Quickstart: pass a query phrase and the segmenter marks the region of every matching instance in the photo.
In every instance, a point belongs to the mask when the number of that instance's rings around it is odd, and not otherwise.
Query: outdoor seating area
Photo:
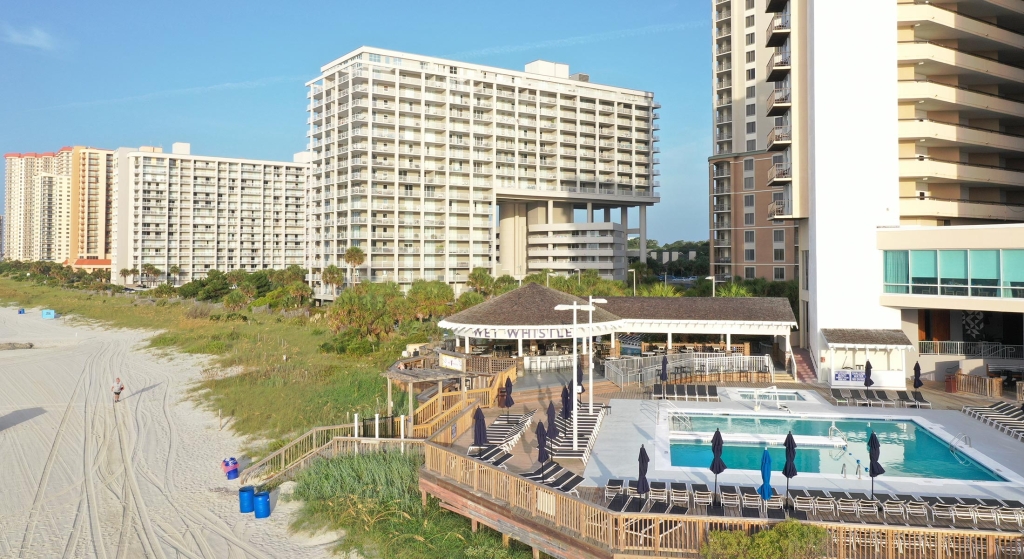
[[[890,395],[890,391],[866,389],[862,391],[857,389],[843,389],[831,388],[829,400],[838,405],[877,407],[932,408],[931,402],[926,399],[920,391],[891,391],[895,393]]]
[[[545,464],[536,470],[527,474],[521,475],[526,479],[540,483],[563,493],[570,494],[578,496],[577,487],[584,481],[583,477],[568,470],[554,461],[550,461]]]
[[[571,458],[586,461],[591,451],[604,415],[604,408],[596,408],[594,413],[588,413],[581,404],[577,412],[577,440],[576,449],[573,448],[572,433],[572,419],[563,417],[564,413],[555,420],[558,427],[558,436],[548,441],[549,449],[553,458]]]
[[[655,400],[666,399],[688,401],[720,402],[717,385],[693,384],[654,384],[651,398]]]
[[[989,406],[978,407],[964,406],[962,412],[981,421],[1018,440],[1024,441],[1024,405],[1018,406],[1005,402],[998,402]]]
[[[536,410],[532,410],[524,414],[504,414],[495,419],[487,429],[487,444],[483,446],[470,446],[470,451],[475,449],[496,447],[508,453],[515,446],[531,424]]]

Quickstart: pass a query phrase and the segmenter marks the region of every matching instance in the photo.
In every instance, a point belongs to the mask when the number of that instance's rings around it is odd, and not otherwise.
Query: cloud
[[[243,89],[251,89],[263,87],[277,83],[291,81],[302,83],[303,77],[287,76],[277,76],[254,80],[238,82],[227,82],[219,84],[167,90],[153,92],[131,96],[116,98],[82,101],[59,105],[38,108],[33,110],[45,110],[86,107],[144,101],[163,98],[193,95]]]
[[[707,26],[706,20],[668,24],[662,24],[630,29],[612,31],[601,33],[513,45],[499,46],[461,52],[444,56],[444,58],[471,58],[549,48],[567,47],[669,32]]]
[[[7,24],[3,24],[0,28],[0,40],[7,43],[48,51],[53,51],[56,47],[56,42],[50,34],[43,30],[37,27],[33,27],[22,30],[17,29]]]

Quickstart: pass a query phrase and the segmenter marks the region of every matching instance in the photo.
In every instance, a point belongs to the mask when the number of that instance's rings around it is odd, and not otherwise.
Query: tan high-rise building
[[[74,147],[72,157],[71,192],[70,255],[68,263],[74,267],[92,271],[96,269],[110,269],[113,220],[112,210],[113,202],[114,151],[110,150],[84,147]]]
[[[863,365],[866,356],[823,334],[828,329],[903,329],[914,348],[877,347],[870,360],[884,360],[910,368],[918,359],[927,377],[956,356],[1024,356],[1024,51],[1024,2],[996,0],[862,0],[852,15],[847,3],[828,0],[713,0],[716,86],[741,74],[727,65],[758,59],[741,73],[752,81],[744,91],[715,89],[715,153],[709,160],[714,272],[739,276],[745,271],[743,230],[725,210],[745,196],[744,186],[773,193],[767,204],[755,203],[753,217],[794,226],[800,283],[799,336],[820,379],[834,381],[834,372]],[[748,130],[755,121],[758,135],[739,154],[735,131]],[[740,180],[738,159],[752,159],[753,169]],[[740,105],[746,105],[742,119],[735,116]],[[730,54],[742,43],[747,53]],[[771,119],[762,130],[760,118]]]
[[[72,148],[66,147],[57,152],[35,153],[9,153],[5,155],[6,164],[5,177],[5,200],[7,211],[7,219],[4,224],[7,247],[5,258],[16,260],[31,261],[41,260],[63,262],[69,255],[70,236]]]

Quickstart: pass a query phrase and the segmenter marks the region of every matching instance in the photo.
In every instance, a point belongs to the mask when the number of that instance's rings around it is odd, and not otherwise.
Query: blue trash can
[[[269,517],[271,512],[270,507],[269,492],[262,491],[254,493],[254,508],[255,518],[260,519]]]
[[[255,491],[252,486],[244,486],[239,489],[239,507],[240,513],[250,513],[254,512],[254,495]]]

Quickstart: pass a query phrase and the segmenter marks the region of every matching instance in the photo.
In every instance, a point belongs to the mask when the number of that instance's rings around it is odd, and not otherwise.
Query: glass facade
[[[899,250],[883,252],[884,293],[955,296],[1024,298],[1024,249],[1006,250]]]

